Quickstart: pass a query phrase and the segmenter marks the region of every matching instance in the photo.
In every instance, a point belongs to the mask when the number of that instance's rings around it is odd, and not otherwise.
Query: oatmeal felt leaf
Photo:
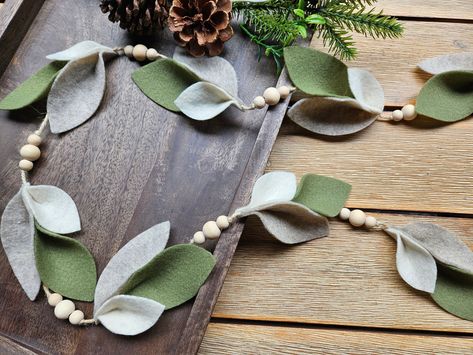
[[[368,112],[375,114],[380,114],[384,108],[384,92],[382,86],[370,72],[366,70],[358,68],[348,68],[348,79],[350,88],[360,108]]]
[[[3,213],[0,228],[0,235],[2,244],[6,255],[14,273],[20,284],[30,300],[34,300],[37,296],[40,289],[41,283],[40,277],[36,267],[34,251],[34,238],[35,234],[34,221],[32,216],[28,211],[21,196],[21,192],[18,192],[8,203]]]
[[[438,56],[424,60],[418,64],[419,68],[426,72],[434,75],[449,71],[462,70],[473,71],[473,52],[465,52],[461,53],[457,53]]]
[[[60,71],[66,64],[66,62],[55,61],[46,65],[30,77],[11,92],[2,100],[0,102],[0,109],[5,110],[14,110],[23,108],[43,98],[49,91],[54,80]]]
[[[116,294],[119,289],[128,279],[133,273],[144,266],[165,248],[169,237],[170,229],[170,223],[167,221],[162,223],[157,224],[143,232],[131,240],[120,249],[112,258],[101,273],[95,290],[94,305],[95,312],[103,305],[106,300]]]
[[[75,232],[81,229],[79,214],[76,205],[70,196],[64,191],[57,187],[49,185],[28,185],[22,187],[22,195],[24,203],[39,224],[44,228],[50,231],[61,234],[66,234]]]
[[[125,295],[117,295],[107,300],[98,310],[94,315],[94,319],[100,322],[106,329],[115,334],[131,336],[139,334],[144,332],[153,326],[158,320],[162,314],[165,308],[162,304],[147,298]]]
[[[148,298],[160,303],[164,305],[166,310],[173,308],[187,301],[195,296],[204,282],[205,282],[216,263],[214,256],[203,248],[190,244],[179,244],[166,249],[155,257],[146,265],[134,273],[120,290],[119,293]]]
[[[419,114],[430,117],[434,119],[446,122],[454,122],[465,118],[469,116],[473,113],[473,71],[450,71],[436,75],[427,81],[421,90],[416,101],[416,110]]]
[[[93,54],[104,53],[116,55],[116,52],[111,48],[100,44],[96,42],[87,40],[80,42],[65,50],[48,55],[46,58],[51,60],[66,61],[72,61],[78,59],[87,57]]]
[[[294,197],[293,201],[301,204],[316,212],[329,217],[334,217],[338,215],[340,211],[345,205],[351,191],[351,185],[335,178],[312,174],[305,174],[301,179]]]
[[[35,249],[36,265],[42,282],[49,288],[65,297],[82,301],[93,301],[96,282],[96,266],[92,255],[80,242],[72,238],[60,235],[47,230],[36,223]]]
[[[175,112],[179,112],[179,108],[174,103],[180,94],[187,88],[201,79],[186,66],[179,63],[172,59],[166,58],[152,62],[133,72],[132,79],[145,95],[149,97],[154,102],[167,109]]]

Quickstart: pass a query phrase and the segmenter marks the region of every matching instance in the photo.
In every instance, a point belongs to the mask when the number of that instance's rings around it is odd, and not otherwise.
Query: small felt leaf
[[[358,101],[351,99],[342,99],[327,97],[314,97],[299,100],[288,111],[288,115],[291,120],[302,127],[314,133],[331,136],[338,136],[352,134],[364,129],[373,123],[376,119],[377,115],[361,109]]]
[[[215,265],[215,259],[212,254],[200,247],[189,244],[180,244],[168,248],[159,254],[146,265],[132,275],[119,291],[120,293],[149,298],[164,305],[166,309],[171,309],[187,301],[196,295],[200,288],[207,278]]]
[[[112,48],[105,46],[93,41],[89,41],[80,42],[65,50],[48,55],[46,58],[51,60],[66,61],[70,61],[78,59],[87,57],[93,54],[104,53],[112,54],[116,55],[116,52]]]
[[[170,227],[170,223],[167,221],[156,225],[148,229],[137,236],[130,241],[115,254],[106,266],[101,274],[97,283],[94,300],[94,310],[96,311],[107,299],[116,294],[119,289],[128,279],[134,272],[145,266],[148,262],[165,248],[169,237]]]
[[[261,206],[279,202],[289,202],[294,198],[297,188],[297,182],[296,177],[293,173],[282,171],[272,171],[274,172],[267,173],[258,178],[253,187],[250,203],[246,206],[239,208],[234,212],[238,215],[243,215],[253,211],[258,210]]]
[[[156,103],[167,109],[175,112],[179,112],[179,108],[174,103],[177,98],[186,88],[200,80],[199,77],[185,66],[180,64],[177,61],[167,58],[155,61],[133,72],[132,78],[136,85],[141,89],[143,93]]]
[[[338,215],[340,211],[345,205],[351,191],[351,185],[335,178],[312,174],[305,174],[301,179],[297,189],[297,191],[293,201],[301,204],[316,212],[329,217],[334,217]]]
[[[113,333],[121,335],[133,336],[144,332],[153,326],[158,320],[162,314],[165,308],[162,304],[147,298],[125,295],[117,295],[107,300],[94,315],[94,319],[98,320],[104,327]]]
[[[383,112],[384,106],[384,92],[382,86],[370,72],[366,70],[358,68],[348,68],[348,79],[351,91],[363,110],[376,114]]]
[[[2,216],[0,230],[1,241],[6,255],[15,275],[28,297],[32,301],[37,297],[41,284],[40,276],[36,267],[34,251],[34,241],[35,231],[33,218],[25,207],[20,191],[9,201]]]
[[[200,81],[190,86],[181,93],[174,102],[181,112],[187,116],[196,120],[208,120],[220,114],[231,105],[233,105],[242,110],[242,107],[238,100],[222,89],[214,84],[204,81]]]
[[[35,249],[36,265],[42,282],[57,293],[69,298],[82,301],[93,301],[96,282],[96,266],[92,255],[81,243],[74,239],[57,234],[47,230],[36,223]]]
[[[212,83],[220,87],[226,91],[231,95],[238,98],[238,79],[234,68],[230,62],[219,56],[209,57],[194,57],[188,54],[186,50],[181,47],[177,47],[173,55],[173,59],[187,66],[202,80]]]
[[[473,321],[473,274],[463,272],[452,267],[439,265],[439,269],[435,291],[432,296],[433,300],[446,311],[459,317],[468,320]]]
[[[296,46],[293,46],[284,48],[284,57],[286,65],[290,78],[296,87],[307,94],[318,96],[349,97],[353,97],[348,80],[348,74],[346,65],[331,55],[318,51],[314,49]]]
[[[56,133],[62,133],[72,129],[80,125],[89,119],[97,110],[102,100],[104,94],[106,82],[105,75],[105,66],[102,53],[98,54],[93,54],[84,58],[77,59],[68,63],[59,74],[54,83],[48,96],[47,105],[47,110],[50,124],[51,132]]]
[[[448,71],[434,76],[424,85],[419,94],[416,101],[416,109],[417,113],[442,121],[449,122],[454,122],[465,118],[473,113],[473,71]]]
[[[64,191],[57,187],[48,185],[33,185],[35,186],[26,185],[22,190],[23,201],[28,209],[40,225],[44,228],[50,231],[61,234],[73,233],[81,229],[79,216],[77,208],[71,197]]]
[[[431,74],[439,74],[443,72],[459,70],[466,70],[473,71],[473,52],[466,52],[462,53],[458,53],[438,56],[431,58],[425,60],[418,64],[418,67],[422,69],[422,70]]]
[[[54,80],[59,72],[66,64],[66,62],[51,62],[30,77],[4,98],[0,103],[0,109],[5,110],[14,110],[23,108],[43,98],[49,91]]]

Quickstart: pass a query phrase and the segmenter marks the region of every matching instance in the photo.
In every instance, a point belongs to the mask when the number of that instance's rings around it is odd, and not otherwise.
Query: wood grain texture
[[[396,355],[411,354],[416,355],[433,354],[458,355],[470,353],[473,346],[473,337],[466,337],[436,336],[419,334],[385,333],[354,330],[309,329],[290,327],[232,324],[210,323],[199,354],[270,354],[274,353],[281,354],[321,354],[325,355],[332,354],[385,354]]]
[[[423,0],[399,0],[395,1],[389,0],[380,0],[374,4],[376,9],[380,10],[382,9],[385,14],[412,18],[414,19],[419,17],[421,18],[444,19],[455,19],[460,21],[473,20],[473,2],[466,0],[453,0],[448,2],[441,0],[433,0],[429,1]]]
[[[0,353],[4,355],[17,355],[15,354],[31,355],[36,354],[36,353],[26,348],[7,338],[3,336],[0,336]]]

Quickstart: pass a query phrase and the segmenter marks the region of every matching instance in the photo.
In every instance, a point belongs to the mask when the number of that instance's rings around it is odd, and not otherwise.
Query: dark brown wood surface
[[[83,228],[75,237],[87,246],[95,257],[99,273],[121,246],[140,232],[157,223],[168,220],[172,223],[170,244],[185,242],[208,220],[229,212],[248,199],[253,182],[262,173],[285,110],[285,103],[275,109],[243,113],[232,109],[217,119],[205,122],[197,122],[164,110],[147,99],[131,81],[131,72],[140,65],[122,57],[107,63],[107,89],[101,107],[94,117],[77,129],[59,136],[49,134],[42,145],[43,155],[36,165],[31,178],[33,183],[55,185],[67,191],[78,205]],[[42,294],[33,304],[24,294],[9,267],[4,251],[0,252],[0,286],[2,293],[0,301],[0,342],[4,348],[18,349],[14,344],[25,347],[25,351],[61,353],[192,353],[197,350],[241,232],[242,224],[237,224],[224,234],[216,249],[219,261],[207,284],[201,291],[195,304],[191,302],[166,313],[151,330],[137,337],[124,337],[111,334],[102,327],[78,328],[57,320]],[[0,81],[0,98],[4,96],[26,78],[47,63],[46,55],[87,39],[111,46],[142,42],[170,55],[175,44],[166,36],[143,39],[132,38],[115,24],[111,24],[100,11],[96,1],[46,0],[24,38]],[[0,213],[21,185],[17,165],[19,157],[18,149],[39,123],[45,106],[40,104],[32,108],[10,113],[0,111]],[[257,50],[238,36],[228,43],[225,57],[233,63],[239,76],[240,97],[247,102],[276,82],[275,68],[270,62],[256,63]],[[93,305],[79,304],[86,314],[91,315]],[[18,30],[25,24],[16,19],[9,25]]]

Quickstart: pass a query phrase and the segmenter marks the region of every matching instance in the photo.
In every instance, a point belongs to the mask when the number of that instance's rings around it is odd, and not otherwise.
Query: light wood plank
[[[439,0],[381,0],[374,4],[376,9],[382,9],[385,14],[397,16],[430,18],[447,19],[452,19],[473,20],[473,2],[469,0],[453,0],[449,1]]]
[[[387,354],[395,355],[408,354],[422,355],[427,354],[463,354],[470,353],[473,346],[473,339],[469,337],[455,337],[390,333],[346,330],[316,329],[310,329],[276,326],[246,325],[240,325],[216,323],[211,323],[208,328],[199,352],[201,354],[267,354],[271,353],[284,354]]]
[[[262,228],[253,220],[247,224],[243,239],[237,250],[214,313],[214,317],[274,321],[405,329],[422,329],[458,332],[473,332],[473,323],[457,318],[439,308],[428,295],[414,290],[404,283],[396,271],[395,262],[395,242],[383,232],[353,229],[345,222],[331,220],[331,236],[292,247],[273,242]],[[401,225],[414,221],[432,221],[456,232],[473,248],[473,219],[449,218],[403,215],[375,215],[393,225]]]

